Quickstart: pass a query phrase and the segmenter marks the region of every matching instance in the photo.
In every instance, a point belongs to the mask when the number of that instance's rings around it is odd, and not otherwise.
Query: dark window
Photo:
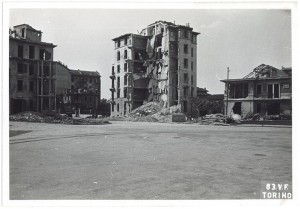
[[[21,63],[18,63],[17,68],[17,72],[20,74],[24,73],[23,72],[23,65],[25,64]]]
[[[120,73],[120,65],[117,65],[117,73]]]
[[[188,54],[188,45],[186,44],[184,44],[184,53],[187,54]]]
[[[33,46],[29,46],[29,59],[34,59],[35,57],[35,47]]]
[[[114,104],[112,104],[111,107],[112,112],[114,112]]]
[[[33,92],[34,90],[34,81],[30,81],[29,86],[29,90]]]
[[[117,77],[117,88],[120,88],[120,77]]]
[[[189,32],[188,31],[184,31],[184,38],[188,39],[189,37]]]
[[[268,84],[268,98],[273,98],[273,85],[272,84]]]
[[[71,82],[74,82],[74,76],[71,76]]]
[[[179,74],[175,73],[173,79],[174,85],[178,86],[176,85],[178,85],[178,75]]]
[[[186,58],[184,58],[184,68],[188,68],[188,59]]]
[[[232,110],[234,114],[238,114],[241,115],[241,102],[235,102],[233,107]]]
[[[18,56],[19,58],[23,58],[23,45],[18,45]]]
[[[112,66],[112,75],[116,74],[115,73],[114,70],[114,66]]]
[[[117,55],[117,59],[119,62],[120,58],[120,52],[118,50]]]
[[[118,89],[117,92],[117,98],[120,98],[120,89]]]
[[[48,52],[48,51],[44,49],[40,49],[40,60],[50,60],[52,56],[51,52]]]
[[[127,45],[127,36],[124,40],[124,45]]]
[[[191,48],[191,56],[192,58],[194,53],[193,48]]]
[[[125,75],[124,78],[124,85],[127,85],[127,75]]]
[[[274,98],[279,98],[279,84],[274,84]]]
[[[23,80],[18,80],[17,83],[17,90],[19,91],[23,91]]]
[[[188,83],[188,74],[186,73],[184,73],[184,82],[187,83]]]
[[[193,85],[194,82],[193,78],[193,74],[191,77],[191,84]]]
[[[119,39],[117,42],[117,47],[120,47],[121,43]]]
[[[34,70],[35,71],[34,65],[33,64],[29,64],[29,75],[33,75],[35,74]]]
[[[187,97],[188,95],[188,88],[186,87],[184,87],[184,97]]]
[[[44,66],[44,69],[43,70],[44,76],[49,76],[50,74],[50,70],[49,66]]]
[[[22,28],[21,31],[23,39],[24,37],[25,39],[25,28]]]
[[[195,88],[191,87],[191,97],[193,97],[194,93],[194,89]]]
[[[117,105],[117,111],[119,111],[119,102]]]
[[[256,91],[257,95],[260,95],[262,92],[262,85],[257,85],[256,87]]]
[[[191,63],[191,70],[193,71],[194,66],[192,61]]]
[[[127,50],[125,50],[124,53],[124,59],[127,59]]]
[[[127,98],[127,88],[124,88],[123,94],[124,92],[124,98]]]
[[[261,113],[261,103],[257,103],[256,108],[256,113]]]
[[[127,72],[127,63],[124,63],[124,72]]]

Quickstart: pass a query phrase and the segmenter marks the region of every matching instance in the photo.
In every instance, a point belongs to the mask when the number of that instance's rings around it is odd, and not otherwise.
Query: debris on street
[[[180,105],[173,106],[169,107],[164,107],[162,102],[150,102],[146,104],[139,107],[132,111],[126,119],[127,121],[142,122],[158,122],[165,123],[172,122],[172,115],[175,114],[180,113]]]
[[[35,112],[27,111],[28,112],[23,112],[9,116],[9,120],[12,121],[30,122],[47,123],[71,124],[78,125],[94,125],[109,124],[109,122],[105,120],[101,119],[78,118],[72,118],[68,117],[65,115],[61,115],[57,113],[52,113],[44,114]]]

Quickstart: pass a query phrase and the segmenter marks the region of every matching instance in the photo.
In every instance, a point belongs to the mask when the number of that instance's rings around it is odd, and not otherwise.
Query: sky
[[[113,38],[126,33],[136,33],[155,21],[162,20],[182,25],[190,24],[194,31],[201,33],[198,37],[197,52],[197,86],[205,88],[212,94],[222,94],[224,90],[224,83],[220,82],[221,79],[226,79],[227,67],[230,68],[230,78],[242,78],[251,72],[254,68],[263,63],[279,68],[292,66],[291,31],[291,14],[289,10],[269,10],[265,9],[255,10],[219,10],[213,9],[207,10],[199,9],[187,10],[183,9],[177,10],[130,9],[85,9],[10,9],[9,27],[25,23],[30,25],[34,28],[43,32],[42,41],[57,45],[54,51],[54,60],[64,62],[69,68],[92,71],[98,71],[101,75],[102,98],[110,99],[111,95],[109,89],[111,85],[110,74],[114,56],[114,47]]]

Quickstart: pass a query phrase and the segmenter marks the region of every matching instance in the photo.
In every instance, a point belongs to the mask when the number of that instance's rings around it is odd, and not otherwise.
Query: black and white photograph
[[[295,51],[295,18],[297,1],[287,1],[285,5],[277,2],[261,4],[216,4],[209,6],[203,3],[173,3],[87,2],[3,2],[2,29],[3,34],[2,93],[2,181],[4,205],[33,206],[42,201],[54,200],[59,207],[60,201],[77,202],[81,206],[82,200],[113,201],[131,200],[132,204],[139,199],[158,206],[171,207],[179,200],[207,200],[211,201],[220,200],[241,201],[258,200],[262,203],[290,204],[295,203],[295,163],[294,130],[296,117],[291,96],[297,82],[292,82],[293,72],[297,70]],[[129,206],[120,202],[118,206]],[[167,204],[160,200],[168,200]]]

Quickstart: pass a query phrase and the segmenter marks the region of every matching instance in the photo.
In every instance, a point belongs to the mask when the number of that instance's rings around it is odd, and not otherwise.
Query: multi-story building
[[[39,112],[55,110],[56,105],[55,102],[55,75],[56,71],[53,67],[53,49],[57,46],[51,43],[42,42],[42,32],[33,28],[26,24],[13,26],[13,30],[10,30],[9,43],[9,74],[10,80],[9,84],[10,106],[10,113],[15,113],[28,110],[37,111]]]
[[[286,114],[291,115],[292,111],[292,68],[282,68],[281,70],[268,65],[262,64],[257,67],[248,75],[241,79],[220,80],[225,83],[225,96],[224,94],[225,112],[229,115],[234,114],[238,114],[245,116],[249,113],[257,113],[267,115],[273,115]],[[227,84],[229,91],[227,92]],[[227,94],[228,92],[228,100],[227,98]]]
[[[149,25],[138,34],[131,33],[122,35],[113,39],[115,43],[115,58],[112,67],[112,75],[109,77],[112,79],[111,94],[112,101],[111,108],[111,116],[122,116],[126,115],[132,110],[150,101],[162,102],[165,107],[181,104],[182,112],[189,114],[192,108],[191,98],[197,97],[197,35],[200,34],[196,32],[188,25],[184,26],[162,21],[158,21]]]
[[[89,71],[71,70],[65,65],[57,61],[53,61],[53,49],[57,46],[50,43],[42,42],[42,32],[33,28],[26,24],[16,26],[10,31],[9,60],[9,73],[10,79],[9,86],[10,108],[10,113],[12,114],[24,111],[35,111],[39,112],[52,111],[64,111],[66,106],[70,109],[81,111],[81,113],[90,113],[97,110],[101,95],[101,89],[100,74],[96,71]]]
[[[71,76],[71,87],[72,88],[67,91],[67,95],[70,99],[70,103],[77,109],[82,113],[86,114],[93,113],[97,110],[100,100],[101,96],[101,81],[100,79],[101,77],[98,71],[82,71],[78,69],[79,70],[71,70],[69,71]]]

